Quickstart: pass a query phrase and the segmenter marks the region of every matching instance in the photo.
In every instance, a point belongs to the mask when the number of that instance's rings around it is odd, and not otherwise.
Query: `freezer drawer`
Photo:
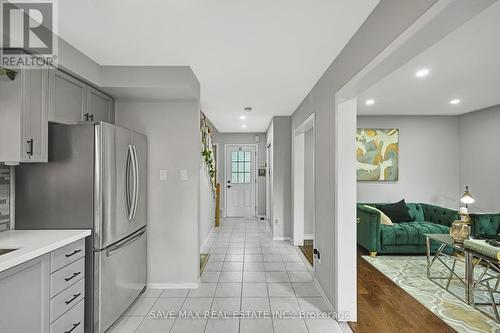
[[[103,333],[118,319],[137,297],[145,287],[146,283],[146,228],[143,228],[130,236],[114,244],[103,250],[95,252],[95,271],[94,278],[96,279],[94,297],[94,333]]]

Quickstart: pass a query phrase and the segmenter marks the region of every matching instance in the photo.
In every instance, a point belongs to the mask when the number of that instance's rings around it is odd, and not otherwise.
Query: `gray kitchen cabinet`
[[[47,254],[0,273],[0,332],[19,333],[34,332],[49,333],[49,322],[50,294],[49,283],[50,279],[49,270],[49,255]]]
[[[75,124],[82,121],[87,108],[87,85],[83,82],[61,71],[55,69],[49,70],[49,121],[66,124]]]
[[[14,80],[6,77],[0,77],[0,162],[15,164],[22,162],[47,162],[48,102],[48,69],[28,69],[26,70],[18,70]]]
[[[88,86],[87,91],[87,111],[84,115],[87,120],[96,122],[103,121],[110,123],[114,123],[114,103],[113,99],[94,88]]]

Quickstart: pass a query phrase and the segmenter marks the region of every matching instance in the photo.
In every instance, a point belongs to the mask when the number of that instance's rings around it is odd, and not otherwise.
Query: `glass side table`
[[[474,305],[474,265],[473,254],[461,244],[455,242],[449,234],[425,234],[426,240],[427,270],[427,277],[432,281],[469,305]],[[436,261],[439,261],[449,272],[449,276],[431,276],[431,268]],[[451,281],[455,279],[460,281],[463,283],[465,291],[463,297],[455,294],[449,289]],[[448,246],[463,254],[464,259],[448,255],[442,251]],[[456,265],[457,261],[463,261],[465,266],[463,276],[456,272]],[[431,256],[431,241],[437,242],[439,246],[434,256]],[[441,258],[445,256],[449,258],[454,262],[451,266]],[[447,280],[446,287],[436,281],[438,280]]]

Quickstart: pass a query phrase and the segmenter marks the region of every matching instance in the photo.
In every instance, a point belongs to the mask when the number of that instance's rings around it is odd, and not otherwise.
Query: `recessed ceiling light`
[[[243,128],[246,128],[248,126],[244,124],[240,126]]]
[[[415,73],[416,77],[421,78],[426,77],[430,72],[430,70],[426,68],[421,68],[423,69],[420,69]]]
[[[252,107],[246,106],[248,107],[244,107],[244,111],[249,112],[250,112],[254,109]]]
[[[243,115],[238,118],[241,120],[245,120],[247,117]]]
[[[452,105],[456,105],[460,103],[462,101],[459,99],[453,99],[448,102]]]
[[[365,101],[365,104],[368,105],[373,105],[375,102],[375,100],[371,99],[369,99]]]

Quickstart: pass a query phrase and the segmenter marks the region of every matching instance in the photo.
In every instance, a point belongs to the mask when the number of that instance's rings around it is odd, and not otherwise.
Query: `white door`
[[[226,178],[225,182],[226,194],[226,216],[231,217],[251,217],[256,216],[256,147],[248,145],[226,145]]]

